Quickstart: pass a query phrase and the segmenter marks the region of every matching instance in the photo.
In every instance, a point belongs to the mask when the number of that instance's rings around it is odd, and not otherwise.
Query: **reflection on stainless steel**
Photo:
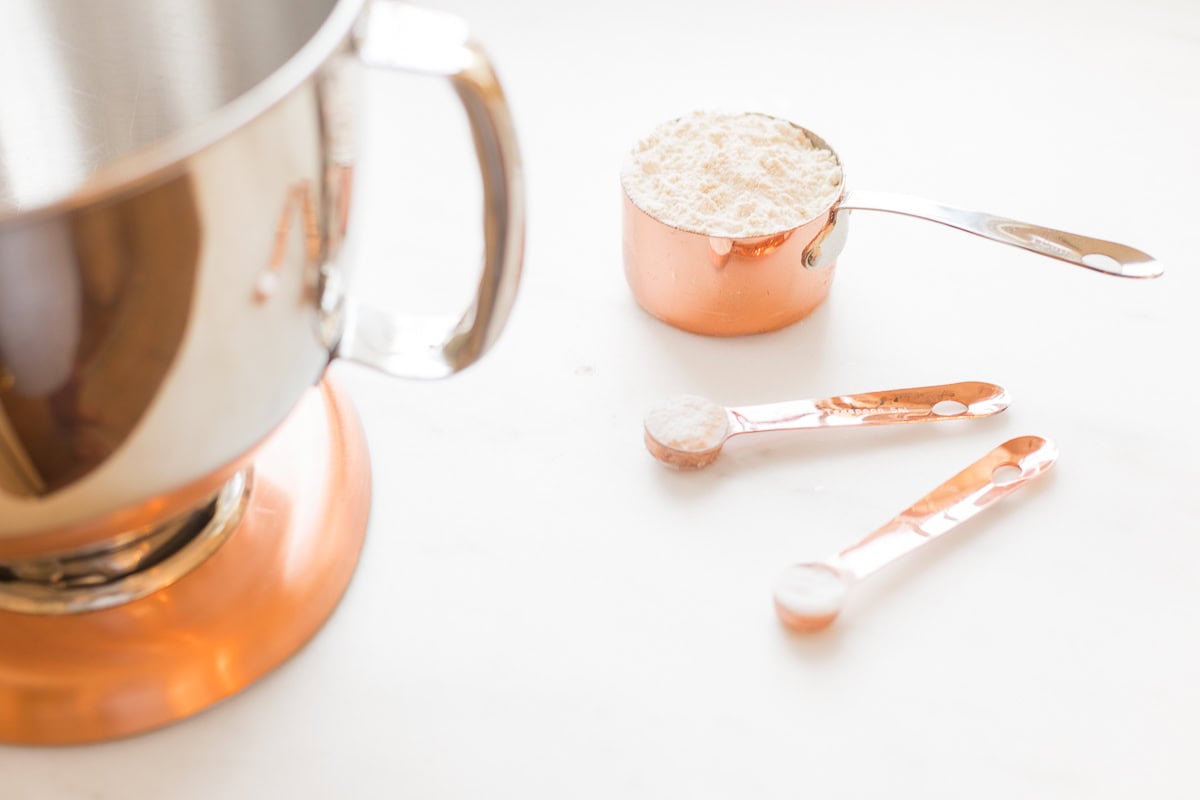
[[[869,210],[895,213],[936,222],[1001,243],[1010,245],[1110,275],[1132,278],[1158,278],[1163,272],[1162,266],[1150,255],[1127,245],[1013,220],[981,212],[956,208],[909,196],[881,192],[856,190],[846,194],[838,205],[838,211]]]
[[[8,462],[25,465],[23,486],[0,483],[0,489],[19,494],[45,494],[71,484],[105,461],[141,420],[179,352],[191,310],[201,236],[189,178],[179,176],[118,203],[85,207],[71,215],[64,226],[56,219],[19,228],[12,237],[0,237],[0,350],[12,380],[0,397],[0,413],[10,434],[0,440]]]
[[[791,628],[804,631],[817,630],[828,625],[837,617],[846,593],[853,585],[931,540],[948,532],[1049,470],[1059,455],[1054,444],[1038,436],[1024,436],[1009,440],[933,490],[866,538],[826,560],[795,565],[786,572],[777,586],[776,609],[782,621]],[[1002,475],[1005,468],[1012,468],[1012,477]],[[828,593],[818,597],[813,587]],[[838,582],[829,581],[830,576],[837,578]]]
[[[28,208],[62,198],[104,165],[205,120],[211,113],[259,84],[311,39],[328,16],[334,0],[300,0],[288,3],[264,0],[106,0],[97,3],[74,0],[5,0],[0,15],[0,73],[5,107],[0,115],[0,207]]]
[[[400,375],[442,376],[471,364],[494,342],[505,322],[519,278],[524,225],[518,152],[502,92],[488,62],[456,18],[386,0],[339,0],[117,0],[103,3],[15,0],[0,10],[0,280],[0,539],[47,533],[75,530],[127,508],[148,509],[155,499],[227,471],[279,424],[336,353]],[[448,78],[459,92],[474,131],[484,184],[486,257],[478,292],[464,312],[414,343],[392,336],[412,322],[345,297],[347,265],[338,258],[349,220],[355,153],[353,98],[361,65],[419,70]],[[384,341],[356,334],[359,319],[390,333]]]
[[[251,489],[249,470],[236,473],[209,503],[166,522],[150,526],[144,530],[129,531],[102,546],[74,552],[44,554],[31,558],[0,563],[0,610],[31,614],[51,615],[94,611],[127,603],[167,587],[202,563],[218,548],[235,529],[243,514]]]
[[[279,282],[279,274],[285,265],[294,227],[300,227],[303,236],[306,264],[315,267],[320,257],[322,242],[321,231],[316,218],[315,204],[309,183],[301,180],[289,193],[280,216],[270,260],[255,283],[255,300],[261,303],[268,301],[274,294]],[[309,284],[310,280],[306,279],[305,284]]]

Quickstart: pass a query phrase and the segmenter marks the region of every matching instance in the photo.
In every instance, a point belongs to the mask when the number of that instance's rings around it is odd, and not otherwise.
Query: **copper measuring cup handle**
[[[1147,253],[1126,245],[1014,220],[986,213],[947,206],[916,197],[883,192],[854,190],[846,194],[838,206],[838,211],[867,210],[895,213],[940,223],[997,242],[1017,247],[1109,275],[1130,278],[1156,278],[1163,274],[1163,267]]]
[[[1007,408],[1010,402],[1006,391],[998,385],[980,382],[961,382],[953,384],[919,387],[831,397],[819,400],[801,400],[751,406],[729,408],[730,436],[747,433],[834,427],[844,427],[968,419],[991,416]]]
[[[476,294],[462,315],[423,315],[399,314],[351,300],[347,302],[345,331],[335,354],[401,377],[440,378],[458,371],[478,360],[498,339],[511,309],[520,280],[525,222],[522,173],[515,132],[498,78],[482,49],[469,35],[466,24],[456,16],[391,0],[373,0],[356,36],[359,57],[367,66],[414,72],[447,78],[452,84],[466,112],[472,130],[483,187],[484,264]]]
[[[963,523],[1047,471],[1056,461],[1059,452],[1053,443],[1039,436],[1023,436],[1005,442],[968,467],[933,490],[866,538],[837,554],[826,563],[842,575],[861,580],[902,556]],[[1001,478],[1000,469],[1013,466],[1019,472],[1009,479]]]

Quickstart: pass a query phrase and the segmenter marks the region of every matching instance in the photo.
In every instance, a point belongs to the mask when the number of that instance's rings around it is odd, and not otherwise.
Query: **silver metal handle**
[[[514,301],[520,278],[524,239],[523,186],[517,142],[501,86],[484,52],[470,37],[465,23],[458,17],[389,0],[373,0],[355,36],[359,57],[366,65],[446,77],[452,83],[464,107],[471,126],[483,184],[484,263],[477,293],[461,317],[399,314],[351,300],[347,300],[345,329],[335,354],[405,378],[440,378],[461,370],[479,359],[494,343],[502,331]]]
[[[839,206],[839,211],[868,210],[901,214],[936,222],[1001,243],[1017,247],[1110,275],[1131,278],[1154,278],[1163,274],[1163,267],[1146,253],[1126,245],[1071,233],[980,212],[946,206],[915,197],[882,192],[854,190],[845,196]]]

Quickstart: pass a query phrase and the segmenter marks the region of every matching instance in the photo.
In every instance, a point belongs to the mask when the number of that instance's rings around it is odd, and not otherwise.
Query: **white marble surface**
[[[443,5],[468,15],[502,70],[523,142],[530,198],[526,282],[505,338],[485,362],[447,383],[406,385],[341,364],[333,371],[353,391],[371,438],[377,492],[364,562],[331,624],[297,658],[237,698],[162,732],[97,747],[39,750],[0,748],[0,796],[6,798],[522,798],[1197,797],[1196,747],[1200,744],[1200,423],[1196,422],[1200,116],[1200,6],[1193,2],[702,2],[459,2]],[[806,322],[771,336],[710,340],[663,327],[636,308],[621,277],[617,172],[624,149],[657,122],[697,107],[762,110],[793,118],[837,146],[854,185],[916,194],[1135,244],[1165,261],[1169,275],[1157,283],[1120,282],[918,221],[859,213],[830,300]],[[479,241],[455,232],[472,226],[478,199],[451,95],[441,87],[372,78],[370,167],[359,203],[360,287],[400,287],[416,307],[449,297],[467,272],[430,277],[440,252],[470,262]],[[834,630],[800,639],[777,625],[768,592],[788,562],[822,556],[863,534],[997,443],[1026,432],[1055,438],[1063,454],[1053,475],[864,586]],[[653,403],[682,391],[747,403],[964,379],[999,381],[1016,396],[1010,412],[982,423],[802,434],[736,443],[705,473],[676,475],[657,466],[640,446],[640,417]]]

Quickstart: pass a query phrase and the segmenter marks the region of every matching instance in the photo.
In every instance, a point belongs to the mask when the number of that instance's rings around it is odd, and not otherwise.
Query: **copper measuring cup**
[[[845,245],[850,211],[886,211],[936,222],[976,235],[1113,276],[1129,278],[1154,278],[1163,274],[1162,266],[1146,253],[1129,246],[979,212],[950,207],[914,197],[873,191],[846,190],[844,176],[842,192],[830,206],[796,227],[762,236],[731,238],[670,226],[638,207],[623,188],[623,258],[627,280],[638,303],[649,313],[673,326],[696,333],[723,336],[760,333],[779,329],[802,319],[825,299],[831,284],[837,258]],[[817,146],[837,155],[823,138],[790,122]]]

